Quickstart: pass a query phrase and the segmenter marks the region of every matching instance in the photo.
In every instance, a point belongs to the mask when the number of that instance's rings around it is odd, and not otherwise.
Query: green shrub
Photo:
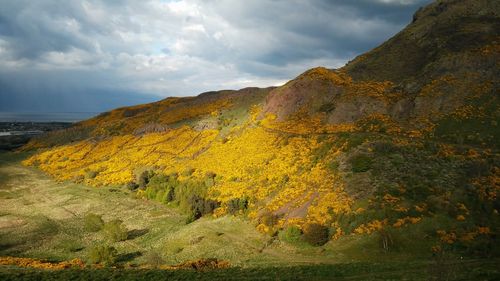
[[[193,211],[191,212],[190,212],[186,218],[185,223],[188,224],[192,223],[193,222],[199,218],[200,216],[201,218],[201,216]]]
[[[121,220],[112,220],[112,221],[105,223],[103,229],[105,235],[110,241],[114,242],[123,241],[127,239],[128,237],[128,231]]]
[[[147,185],[146,191],[146,197],[163,203],[168,203],[174,201],[176,192],[174,191],[180,186],[180,182],[177,179],[177,174],[169,175],[158,174],[151,177]]]
[[[288,226],[287,228],[280,232],[279,236],[280,240],[291,243],[300,241],[302,236],[302,232],[300,228],[296,226]]]
[[[303,239],[308,243],[314,246],[320,246],[328,242],[329,238],[329,232],[328,228],[320,224],[315,223],[312,223],[304,225],[303,230]]]
[[[101,264],[105,266],[111,266],[115,264],[117,256],[117,251],[114,247],[102,245],[98,245],[91,248],[88,254],[88,261],[93,264]]]
[[[101,215],[98,215],[93,213],[89,213],[85,215],[84,220],[84,229],[87,231],[91,232],[95,232],[99,231],[103,228],[104,224],[104,222]]]
[[[351,167],[352,165],[352,170],[354,173],[365,172],[371,169],[372,163],[372,158],[367,155],[363,154],[359,154],[354,156],[350,159]]]
[[[230,214],[236,214],[241,210],[246,210],[248,207],[248,199],[246,198],[233,198],[227,202],[227,209]]]
[[[175,189],[173,187],[169,187],[171,188],[168,188],[166,192],[165,192],[163,197],[161,198],[161,202],[166,203],[168,203],[174,201],[175,197]]]

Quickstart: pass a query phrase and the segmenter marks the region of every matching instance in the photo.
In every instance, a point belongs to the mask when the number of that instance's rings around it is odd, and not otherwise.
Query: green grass
[[[497,270],[498,260],[485,261],[463,260],[461,261],[405,262],[383,263],[351,263],[331,265],[313,265],[247,268],[238,267],[225,269],[206,271],[184,270],[169,271],[161,270],[127,269],[97,269],[50,271],[11,268],[5,267],[0,272],[0,278],[5,281],[10,280],[498,280],[500,276]]]

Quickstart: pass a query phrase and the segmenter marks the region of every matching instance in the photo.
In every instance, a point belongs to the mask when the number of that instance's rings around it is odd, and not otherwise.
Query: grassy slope
[[[111,188],[96,188],[64,182],[57,183],[39,171],[19,164],[20,155],[3,152],[0,156],[0,185],[1,189],[0,206],[0,255],[24,256],[54,260],[66,260],[77,257],[85,259],[87,247],[105,241],[101,233],[86,233],[83,229],[83,216],[89,212],[102,214],[105,221],[116,219],[123,220],[128,229],[141,234],[136,238],[114,244],[121,254],[130,254],[138,251],[145,255],[148,251],[156,251],[162,255],[166,263],[173,264],[192,259],[204,257],[213,257],[228,260],[234,265],[272,265],[315,262],[332,263],[345,261],[351,251],[348,246],[339,252],[332,249],[337,245],[328,245],[320,249],[304,245],[296,247],[272,240],[269,236],[261,234],[247,221],[230,216],[215,219],[206,217],[185,226],[185,216],[180,214],[176,210],[150,200],[135,199],[131,193]],[[144,263],[143,257],[138,256],[128,261],[135,263]],[[359,256],[357,260],[365,260]],[[371,245],[375,250],[377,245]]]
[[[434,259],[424,259],[424,253],[418,261],[401,261],[415,258],[414,253],[410,256],[402,252],[385,253],[379,249],[377,236],[353,236],[330,242],[323,247],[317,248],[302,244],[292,245],[273,240],[259,233],[246,221],[234,217],[204,218],[184,226],[184,216],[165,206],[151,201],[139,201],[126,192],[109,188],[95,188],[69,183],[57,183],[37,170],[22,166],[18,163],[26,154],[1,153],[0,158],[0,255],[26,256],[54,260],[65,260],[77,257],[85,259],[87,248],[104,241],[101,233],[86,233],[82,228],[83,223],[82,216],[89,211],[104,214],[105,221],[117,218],[122,219],[130,230],[135,230],[138,236],[123,242],[113,243],[120,253],[121,263],[141,264],[145,262],[143,254],[153,251],[161,254],[167,264],[174,264],[186,260],[207,257],[215,257],[228,260],[234,265],[243,267],[200,274],[192,271],[165,272],[132,270],[126,271],[101,270],[95,271],[55,271],[21,270],[6,266],[0,267],[0,277],[4,280],[30,280],[36,277],[46,280],[77,278],[108,279],[112,277],[131,280],[145,276],[158,279],[167,277],[183,280],[199,279],[210,280],[217,278],[238,280],[273,279],[303,279],[328,280],[334,277],[353,280],[384,280],[389,278],[419,280],[451,274],[457,278],[481,277],[490,278],[499,273],[494,269],[496,260],[484,261],[462,261],[451,257],[441,263]],[[318,263],[335,265],[313,265]]]

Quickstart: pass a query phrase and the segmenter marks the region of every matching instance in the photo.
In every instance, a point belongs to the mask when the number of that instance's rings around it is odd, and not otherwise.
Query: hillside
[[[204,93],[196,97],[168,98],[158,102],[113,110],[79,123],[68,129],[47,134],[30,142],[24,149],[38,151],[23,163],[39,168],[60,181],[72,181],[93,186],[120,186],[134,191],[137,197],[156,200],[184,211],[189,223],[205,216],[235,215],[247,218],[259,231],[291,241],[290,234],[298,230],[313,245],[365,235],[376,235],[383,251],[434,252],[450,251],[472,256],[499,256],[498,240],[500,200],[499,111],[500,4],[496,1],[478,0],[451,0],[435,2],[417,12],[412,23],[384,44],[356,58],[340,69],[315,68],[307,71],[280,87],[263,89],[251,88]],[[405,236],[422,237],[414,246],[403,242]]]

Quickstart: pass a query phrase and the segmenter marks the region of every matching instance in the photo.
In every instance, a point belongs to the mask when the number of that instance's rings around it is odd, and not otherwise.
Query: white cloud
[[[395,8],[384,5],[376,11],[363,10],[363,1],[322,1],[279,0],[275,1],[191,0],[165,1],[158,0],[136,1],[131,0],[111,1],[88,0],[80,2],[74,1],[41,0],[33,1],[21,0],[10,2],[4,9],[0,9],[0,37],[0,75],[15,69],[20,75],[43,71],[48,76],[52,70],[56,76],[60,71],[67,71],[69,76],[75,70],[75,78],[102,76],[107,78],[95,80],[96,87],[116,87],[138,92],[154,93],[159,96],[176,95],[194,95],[202,91],[253,86],[269,86],[283,83],[311,67],[322,65],[328,67],[340,67],[355,54],[370,49],[396,32],[407,22],[389,18],[395,14],[407,14],[408,22],[413,9],[383,11]],[[415,5],[425,0],[373,0],[370,4],[383,3],[388,4]],[[92,82],[92,78],[82,79],[87,84]]]

